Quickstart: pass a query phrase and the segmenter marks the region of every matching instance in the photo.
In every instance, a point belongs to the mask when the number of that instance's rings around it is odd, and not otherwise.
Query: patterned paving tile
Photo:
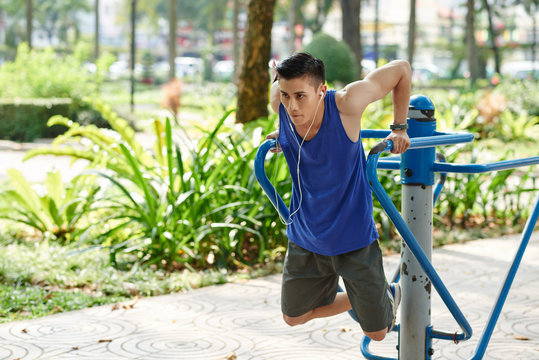
[[[280,312],[280,274],[265,278],[210,287],[181,293],[142,299],[131,309],[113,310],[112,306],[103,306],[26,321],[0,325],[0,359],[149,359],[222,360],[233,353],[241,360],[294,360],[361,359],[360,345],[362,333],[357,324],[346,314],[324,319],[318,319],[302,326],[289,327],[284,324]],[[482,240],[447,246],[434,251],[433,260],[438,272],[468,319],[474,331],[472,339],[457,345],[448,342],[434,341],[434,359],[467,359],[472,355],[518,243],[517,236],[502,239]],[[522,263],[484,359],[539,359],[539,236],[534,235]],[[432,322],[435,329],[455,331],[459,328],[435,293],[432,297]],[[397,334],[392,333],[383,342],[371,343],[371,351],[378,355],[396,357]],[[399,256],[391,256],[384,259],[388,277],[399,260]]]

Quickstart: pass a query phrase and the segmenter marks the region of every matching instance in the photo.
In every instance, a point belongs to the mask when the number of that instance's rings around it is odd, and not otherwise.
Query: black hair
[[[288,80],[300,77],[306,75],[310,76],[313,81],[313,86],[317,87],[320,83],[325,84],[325,66],[321,59],[314,58],[311,54],[300,52],[301,53],[296,53],[281,61],[276,68],[277,73],[279,78],[287,79]]]

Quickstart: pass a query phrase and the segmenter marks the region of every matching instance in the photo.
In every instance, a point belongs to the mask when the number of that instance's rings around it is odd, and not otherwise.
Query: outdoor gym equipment
[[[401,323],[393,329],[399,333],[398,350],[398,359],[409,360],[431,359],[434,352],[432,339],[450,340],[456,343],[470,339],[472,335],[472,328],[431,263],[433,206],[442,190],[446,173],[483,173],[539,164],[539,156],[481,164],[456,164],[446,163],[444,158],[435,152],[436,146],[473,142],[474,135],[469,133],[448,133],[436,131],[433,102],[425,96],[417,95],[411,98],[408,116],[408,134],[411,140],[410,148],[400,156],[394,156],[379,160],[380,153],[391,151],[392,141],[382,141],[373,147],[367,158],[367,177],[373,192],[403,239],[401,261],[395,270],[391,282],[402,280]],[[482,359],[502,309],[539,215],[539,196],[522,233],[518,249],[495,302],[472,359]],[[289,210],[265,174],[264,163],[268,151],[276,146],[276,141],[271,138],[260,145],[255,160],[255,174],[261,186],[271,202],[284,219],[288,219]],[[434,329],[430,320],[430,305],[431,285],[435,288],[460,328],[461,332],[451,332]],[[378,181],[377,168],[391,170],[400,170],[402,189],[402,216]],[[366,359],[395,359],[372,354],[369,349],[370,338],[364,337],[360,348]],[[391,132],[387,130],[361,130],[361,138],[384,138]],[[440,179],[434,188],[435,173],[440,173]],[[349,315],[356,318],[351,310]]]

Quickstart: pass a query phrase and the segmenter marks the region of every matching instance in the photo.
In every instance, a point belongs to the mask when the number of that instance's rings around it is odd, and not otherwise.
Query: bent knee
[[[382,330],[374,332],[364,332],[364,334],[372,340],[375,341],[383,341],[387,333],[387,330],[385,329]]]
[[[283,314],[283,318],[286,324],[290,326],[294,326],[303,324],[308,321],[307,320],[305,315],[303,315],[296,317],[286,316],[288,315]]]

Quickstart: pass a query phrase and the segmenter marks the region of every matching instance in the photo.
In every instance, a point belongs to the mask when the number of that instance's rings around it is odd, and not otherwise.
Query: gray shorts
[[[308,251],[289,241],[284,264],[281,299],[281,306],[283,314],[292,317],[297,317],[317,308],[333,303],[337,293],[339,276],[342,277],[355,315],[358,320],[363,331],[370,332],[378,331],[388,327],[393,320],[393,312],[388,293],[388,286],[383,269],[382,256],[379,245],[377,241],[364,248],[344,254],[333,256],[325,256]]]

